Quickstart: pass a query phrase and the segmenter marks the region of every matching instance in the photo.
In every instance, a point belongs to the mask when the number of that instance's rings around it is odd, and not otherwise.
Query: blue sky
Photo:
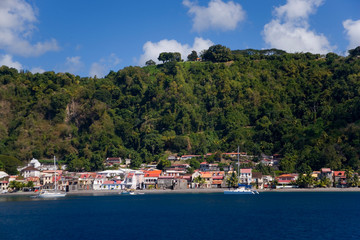
[[[33,72],[53,71],[58,72],[68,72],[82,76],[94,76],[103,77],[111,70],[117,71],[127,66],[143,65],[149,59],[156,61],[160,51],[179,51],[184,59],[193,50],[200,51],[216,44],[222,44],[233,50],[250,48],[257,49],[276,48],[291,52],[310,52],[323,54],[330,52],[344,55],[348,50],[360,45],[360,0],[354,0],[194,0],[138,0],[131,1],[109,0],[100,1],[96,0],[0,0],[0,64]]]

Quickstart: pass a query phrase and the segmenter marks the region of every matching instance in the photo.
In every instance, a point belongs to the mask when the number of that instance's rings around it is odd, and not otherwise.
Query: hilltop
[[[325,166],[335,170],[350,167],[357,170],[359,166],[360,140],[360,62],[358,48],[350,51],[350,56],[344,57],[331,53],[324,56],[308,53],[291,54],[278,50],[249,50],[217,52],[213,49],[202,61],[166,61],[162,64],[139,67],[127,67],[116,72],[112,71],[103,78],[78,77],[70,73],[45,72],[33,74],[4,66],[0,67],[0,153],[25,161],[33,158],[51,158],[54,154],[68,164],[71,170],[97,170],[102,168],[103,159],[110,157],[131,158],[133,167],[139,166],[143,162],[157,162],[166,158],[166,153],[199,154],[233,151],[239,146],[241,151],[257,156],[261,154],[280,154],[283,158],[280,164],[282,170],[290,172],[308,167],[319,169]]]

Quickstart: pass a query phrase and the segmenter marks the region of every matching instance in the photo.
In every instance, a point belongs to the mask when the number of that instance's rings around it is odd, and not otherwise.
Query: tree
[[[231,175],[227,175],[229,176],[227,177],[226,182],[229,188],[232,187],[234,188],[238,186],[238,182],[239,182],[238,178],[234,170]]]
[[[352,57],[359,56],[360,56],[360,46],[359,46],[354,49],[352,49],[348,51],[350,56]]]
[[[160,53],[160,54],[158,58],[158,60],[164,62],[162,63],[169,62],[179,62],[183,59],[181,59],[181,54],[178,52],[164,52]]]
[[[204,61],[219,62],[224,62],[231,61],[233,58],[233,56],[230,49],[224,46],[220,45],[214,45],[204,52],[202,56],[201,56]]]
[[[204,184],[205,184],[205,179],[203,179],[200,175],[198,176],[195,178],[194,178],[193,182],[198,184],[200,187]]]
[[[156,168],[160,170],[162,170],[166,167],[170,167],[171,166],[171,162],[169,160],[165,159],[161,159]]]
[[[10,175],[16,175],[18,171],[17,172],[17,167],[21,165],[22,164],[21,161],[16,158],[11,156],[1,155],[0,154],[0,159],[1,165],[2,165],[5,172]]]
[[[198,55],[196,51],[194,49],[187,57],[188,61],[196,61],[198,59]]]
[[[146,61],[145,65],[148,66],[156,65],[155,61],[154,61],[150,59],[151,60]]]

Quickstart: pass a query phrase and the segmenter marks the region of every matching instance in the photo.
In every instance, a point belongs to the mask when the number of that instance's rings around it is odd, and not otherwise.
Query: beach
[[[187,189],[175,190],[167,189],[163,190],[163,189],[140,190],[136,190],[136,193],[151,194],[191,194],[214,193],[221,193],[225,191],[223,190],[228,190],[228,188],[197,188],[195,189]],[[356,187],[351,188],[291,188],[269,189],[253,189],[260,193],[269,192],[280,192],[278,193],[285,192],[360,192],[360,188]],[[117,194],[121,194],[122,190],[82,190],[80,191],[68,192],[67,195],[72,196],[80,195],[87,196],[96,196]],[[39,193],[33,192],[16,192],[14,193],[9,193],[1,194],[0,196],[16,196],[25,195],[34,196]]]

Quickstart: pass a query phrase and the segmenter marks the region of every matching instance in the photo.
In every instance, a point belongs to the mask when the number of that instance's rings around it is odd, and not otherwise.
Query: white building
[[[250,169],[240,169],[240,182],[241,184],[245,184],[249,185],[252,181],[252,169],[248,168]]]
[[[23,177],[25,178],[32,177],[40,177],[40,170],[38,170],[38,169],[31,166],[29,166],[25,168],[21,171]]]
[[[145,185],[144,184],[144,173],[141,171],[134,171],[136,170],[132,171],[127,174],[123,183],[124,187],[130,189],[144,189]]]
[[[31,166],[38,169],[41,165],[41,164],[37,159],[33,158],[29,163],[28,166]]]

